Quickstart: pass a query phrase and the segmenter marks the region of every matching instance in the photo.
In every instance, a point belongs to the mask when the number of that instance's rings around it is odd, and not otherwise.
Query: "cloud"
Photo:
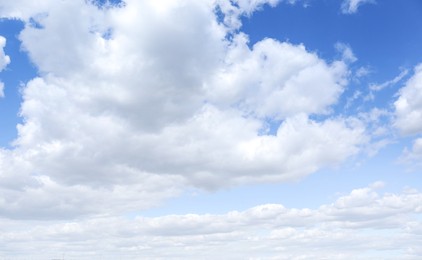
[[[355,73],[355,77],[358,79],[364,77],[365,77],[373,72],[372,71],[370,68],[366,67],[359,67]]]
[[[411,148],[406,147],[403,152],[400,158],[399,157],[399,162],[402,163],[407,164],[410,170],[415,170],[419,169],[422,165],[422,138],[417,138],[413,140],[413,144]]]
[[[398,92],[398,99],[394,103],[396,118],[394,125],[400,130],[402,134],[406,135],[417,134],[422,133],[422,89],[422,64],[415,66],[414,73],[412,76]]]
[[[223,0],[215,0],[216,5],[218,10],[224,15],[222,22],[227,26],[228,31],[235,31],[241,27],[241,16],[250,16],[256,11],[260,10],[263,6],[268,5],[275,8],[279,3],[284,2],[291,4],[295,4],[298,0],[235,0],[231,1]]]
[[[4,37],[0,36],[0,71],[4,70],[6,66],[10,63],[10,57],[8,56],[4,53],[4,48],[6,45],[6,39]]]
[[[359,7],[364,4],[372,4],[376,3],[375,0],[344,0],[341,7],[341,11],[345,14],[352,14],[357,12]]]
[[[4,83],[2,82],[0,82],[0,98],[4,97]]]
[[[336,51],[337,50],[342,56],[342,60],[345,62],[352,63],[356,61],[357,61],[357,57],[354,54],[350,46],[344,43],[339,42],[335,44]]]
[[[344,62],[338,61],[328,64],[316,55],[307,51],[303,45],[294,45],[287,43],[282,43],[272,39],[265,39],[255,44],[251,51],[247,45],[248,38],[242,34],[234,38],[225,62],[227,66],[216,76],[210,91],[211,100],[216,103],[230,105],[235,104],[247,114],[254,114],[260,117],[267,117],[281,119],[301,113],[310,114],[325,114],[329,112],[329,106],[335,103],[347,83],[348,68]]]
[[[29,9],[22,7],[21,17],[28,24],[19,36],[23,47],[39,70],[39,76],[29,81],[22,90],[23,100],[20,111],[23,121],[18,127],[18,137],[14,142],[14,150],[0,150],[0,194],[5,200],[0,203],[0,214],[9,218],[58,219],[146,209],[164,199],[175,196],[188,187],[211,189],[261,182],[278,182],[300,179],[322,168],[340,164],[344,160],[357,154],[368,141],[364,127],[357,119],[331,116],[331,106],[335,104],[347,84],[348,67],[344,61],[326,62],[303,46],[266,39],[249,48],[247,36],[241,32],[233,32],[229,25],[219,22],[214,1],[171,1],[159,2],[127,0],[125,6],[117,8],[100,8],[85,1],[56,1]],[[238,3],[236,8],[255,10],[268,1]],[[20,2],[8,3],[2,12],[18,13]],[[266,130],[270,123],[277,124],[276,131],[270,133]],[[315,115],[325,115],[325,120],[310,119]],[[39,26],[31,25],[30,18],[35,19]]]
[[[28,20],[34,15],[44,12],[48,9],[55,5],[56,1],[52,0],[48,0],[37,3],[33,2],[29,2],[25,0],[17,0],[12,2],[5,0],[0,0],[0,6],[2,7],[0,10],[0,16],[2,17],[14,19],[21,19]]]
[[[422,132],[422,125],[421,121],[422,117],[422,97],[421,93],[422,89],[422,64],[418,64],[414,69],[414,73],[401,89],[397,93],[398,99],[394,102],[395,114],[395,120],[393,123],[396,128],[400,131],[402,135],[414,135],[419,136]],[[422,160],[422,139],[418,137],[413,142],[412,148],[405,148],[399,161],[413,166],[420,167]]]
[[[401,81],[402,79],[408,75],[409,71],[407,70],[403,70],[400,74],[393,79],[391,80],[389,80],[381,84],[371,84],[369,87],[371,91],[380,91],[386,88],[394,85]]]
[[[8,56],[4,53],[4,48],[6,44],[6,40],[4,37],[0,36],[0,72],[6,68],[6,67],[10,62],[10,57]],[[4,83],[0,81],[0,98],[4,97]]]
[[[279,204],[268,204],[260,205],[241,211],[232,211],[222,214],[193,214],[146,217],[141,216],[129,218],[101,216],[77,221],[35,222],[24,223],[10,220],[1,221],[2,233],[0,237],[0,257],[13,256],[24,258],[28,256],[42,259],[60,257],[64,254],[66,258],[89,259],[102,257],[106,259],[130,259],[142,257],[144,259],[168,258],[173,259],[197,257],[212,258],[238,259],[246,256],[268,259],[368,259],[372,258],[385,259],[417,259],[421,250],[421,242],[422,226],[419,220],[422,212],[422,193],[408,189],[398,193],[381,193],[382,183],[376,183],[365,188],[355,189],[332,202],[313,209],[307,208],[289,208]]]

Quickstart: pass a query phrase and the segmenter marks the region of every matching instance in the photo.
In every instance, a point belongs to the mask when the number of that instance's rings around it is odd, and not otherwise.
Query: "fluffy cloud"
[[[280,2],[285,2],[291,4],[297,3],[297,0],[233,0],[229,1],[225,0],[215,0],[216,6],[218,11],[220,11],[223,16],[222,20],[227,27],[228,30],[231,31],[236,30],[240,28],[242,24],[240,19],[243,15],[249,16],[256,11],[260,9],[265,5],[269,5],[273,7],[277,6]]]
[[[405,135],[410,134],[415,134],[422,133],[422,64],[419,65],[414,68],[414,74],[406,83],[404,87],[400,89],[399,94],[398,92],[399,97],[394,103],[395,108],[396,118],[395,126]]]
[[[10,57],[8,56],[4,53],[4,48],[6,44],[6,40],[4,37],[0,36],[0,73],[10,62]],[[3,97],[4,97],[4,83],[0,81],[0,98]]]
[[[0,257],[13,255],[18,259],[30,256],[35,259],[58,258],[64,254],[66,258],[89,259],[100,257],[106,259],[129,259],[138,258],[147,259],[168,258],[172,259],[201,258],[211,258],[238,259],[247,256],[251,258],[270,259],[417,259],[421,250],[421,242],[422,226],[419,221],[422,210],[422,193],[408,189],[400,193],[382,193],[378,191],[382,186],[380,182],[368,187],[354,190],[348,194],[338,198],[333,203],[322,205],[314,209],[304,208],[288,208],[278,204],[261,205],[242,211],[233,211],[218,215],[214,214],[202,214],[170,215],[158,217],[146,217],[118,218],[105,216],[78,221],[54,222],[29,222],[22,227],[20,222],[5,220],[1,222],[2,232],[0,236]]]
[[[263,118],[283,119],[290,116],[302,113],[309,114],[324,114],[328,112],[329,106],[335,103],[347,82],[347,65],[340,61],[329,64],[318,58],[315,54],[307,52],[304,46],[300,45],[296,46],[288,43],[281,43],[272,39],[266,39],[255,44],[252,49],[248,49],[246,36],[241,34],[235,37],[229,51],[225,61],[227,65],[220,70],[211,86],[209,91],[212,102],[227,105],[235,105],[247,114],[251,114]]]
[[[341,9],[343,13],[348,14],[356,13],[357,12],[359,7],[364,4],[373,3],[371,4],[375,3],[375,0],[344,0],[342,4],[342,5]]]
[[[12,2],[7,0],[0,0],[0,17],[13,18],[29,20],[31,16],[45,12],[57,1],[52,0],[48,0],[37,3],[33,2],[29,2],[25,0],[17,0]]]
[[[6,39],[4,37],[0,36],[0,71],[2,71],[10,62],[10,57],[8,56],[4,53],[4,48],[6,44]]]
[[[420,64],[415,67],[413,75],[398,92],[398,99],[394,102],[395,112],[395,119],[394,126],[404,135],[418,135],[422,134],[422,91],[422,64]],[[400,160],[406,163],[415,165],[419,168],[422,164],[422,138],[416,138],[413,143],[413,145],[411,149],[406,148]]]
[[[11,218],[69,218],[144,209],[178,193],[187,187],[211,189],[250,183],[296,180],[325,167],[335,165],[358,153],[367,140],[364,127],[353,118],[330,117],[330,107],[337,102],[347,83],[348,67],[344,61],[326,62],[302,46],[265,39],[250,47],[246,35],[219,21],[215,5],[223,6],[223,2],[184,0],[159,2],[127,0],[126,5],[118,8],[102,8],[84,1],[56,1],[18,12],[20,2],[6,3],[2,14],[23,19],[27,24],[19,36],[23,46],[39,70],[40,76],[28,82],[23,89],[22,119],[14,149],[0,151],[0,166],[1,196],[0,213]],[[233,6],[248,13],[265,4],[275,5],[278,1],[240,1]],[[325,115],[325,120],[310,119],[315,115]],[[269,131],[270,125],[275,125],[276,131]]]
[[[422,138],[416,138],[413,142],[413,144],[411,148],[406,147],[404,150],[402,155],[399,161],[408,165],[412,166],[411,168],[415,167],[415,168],[419,169],[422,165]]]

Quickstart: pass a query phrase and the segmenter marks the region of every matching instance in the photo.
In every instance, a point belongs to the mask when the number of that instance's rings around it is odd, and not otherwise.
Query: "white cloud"
[[[401,81],[402,79],[408,75],[409,71],[407,70],[403,70],[400,74],[393,79],[380,84],[371,84],[369,87],[371,91],[380,91],[386,88],[394,85]]]
[[[294,45],[287,43],[281,43],[272,39],[266,39],[255,44],[251,51],[247,46],[247,37],[241,34],[234,38],[225,62],[228,65],[217,74],[209,92],[213,102],[231,105],[235,104],[247,114],[253,114],[261,118],[266,117],[281,119],[301,113],[310,114],[323,114],[329,112],[329,106],[335,103],[347,83],[346,77],[348,72],[345,62],[338,61],[328,64],[316,55],[307,51],[303,45]]]
[[[10,57],[5,54],[4,49],[4,48],[6,44],[6,40],[4,37],[0,36],[0,72],[6,68],[6,67],[10,62]],[[4,83],[0,81],[0,98],[4,97]]]
[[[397,93],[398,97],[394,103],[395,111],[395,119],[394,126],[404,135],[418,135],[422,134],[422,64],[420,64],[415,67],[413,75]],[[400,161],[412,166],[416,166],[418,169],[422,164],[422,138],[415,138],[412,148],[405,148],[401,157]]]
[[[29,2],[25,0],[18,0],[12,1],[4,0],[0,0],[0,16],[3,17],[15,19],[21,19],[28,20],[32,16],[44,12],[56,3],[58,1],[50,0],[45,0],[38,3],[31,1]]]
[[[6,39],[4,37],[0,36],[0,72],[5,69],[5,68],[10,62],[10,57],[5,54],[4,52],[4,48],[6,45]]]
[[[344,0],[341,7],[342,12],[346,14],[350,14],[355,13],[357,12],[359,7],[364,4],[374,4],[375,2],[375,0]]]
[[[357,57],[354,54],[350,46],[344,43],[339,42],[335,44],[336,51],[337,50],[342,56],[342,60],[345,62],[352,63],[356,61],[357,61]]]
[[[422,133],[422,63],[414,68],[414,75],[406,82],[405,86],[400,89],[398,93],[398,99],[394,103],[395,110],[396,116],[395,126],[405,135]]]
[[[410,168],[411,169],[417,169],[419,170],[422,165],[422,138],[416,138],[413,142],[411,149],[407,148],[405,148],[402,155],[399,160],[399,162],[407,164]]]
[[[78,216],[123,212],[150,207],[163,199],[174,196],[187,187],[212,189],[248,183],[282,181],[299,179],[324,167],[335,165],[358,153],[367,140],[364,127],[352,118],[330,117],[330,106],[336,103],[347,82],[348,68],[344,61],[326,62],[303,47],[266,38],[249,49],[246,35],[232,32],[227,26],[218,22],[213,1],[168,1],[160,5],[150,1],[127,0],[126,7],[101,9],[82,1],[62,1],[36,7],[33,12],[23,6],[21,19],[37,19],[38,26],[27,25],[20,35],[22,45],[40,71],[40,76],[30,81],[22,90],[23,100],[20,113],[24,120],[19,127],[14,149],[0,151],[1,179],[1,198],[8,198],[0,204],[1,215],[13,218],[70,218]],[[265,131],[268,120],[281,122],[275,135],[267,135]],[[238,3],[241,8],[257,8],[267,2],[273,5],[277,2],[260,1]],[[324,114],[328,119],[318,121],[310,119],[312,115]],[[20,10],[18,1],[15,5],[8,2],[6,10]],[[229,30],[233,37],[226,37]]]
[[[123,218],[103,216],[75,221],[41,222],[22,222],[7,220],[1,221],[0,250],[0,257],[14,256],[24,258],[30,256],[35,259],[47,259],[61,257],[83,259],[101,258],[106,259],[132,259],[136,258],[149,259],[166,258],[170,259],[209,258],[239,259],[244,257],[266,259],[417,259],[421,250],[421,242],[422,226],[419,220],[422,212],[422,193],[415,191],[404,191],[400,193],[382,193],[378,190],[383,186],[377,183],[368,187],[354,190],[348,194],[340,197],[332,203],[323,205],[314,209],[304,208],[289,208],[279,204],[269,204],[261,205],[242,211],[233,211],[218,215],[214,214],[202,214],[171,215],[156,217],[141,217]]]
[[[267,4],[273,7],[274,7],[279,4],[282,0],[234,0],[236,1],[232,1],[239,7],[240,10],[248,15],[252,14],[254,12],[258,9],[262,7],[263,5]],[[290,3],[294,3],[296,1],[294,0],[289,0]]]
[[[223,21],[226,26],[227,26],[229,31],[238,30],[241,26],[241,22],[240,18],[245,15],[250,16],[256,11],[261,9],[264,5],[269,5],[273,7],[277,6],[280,2],[285,2],[291,4],[297,3],[297,0],[230,0],[232,1],[224,0],[215,0],[216,5],[217,4],[218,8],[224,16]]]
[[[0,98],[4,97],[4,83],[0,81]]]
[[[370,74],[371,73],[372,73],[371,69],[367,67],[360,67],[360,69],[359,67],[355,73],[355,77],[358,79],[366,76]]]

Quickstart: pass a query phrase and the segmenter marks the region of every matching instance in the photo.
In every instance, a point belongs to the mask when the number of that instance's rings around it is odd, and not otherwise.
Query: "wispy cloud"
[[[380,91],[386,88],[394,85],[401,81],[402,79],[408,75],[409,72],[406,68],[406,70],[404,70],[398,75],[393,79],[380,84],[371,84],[369,87],[371,91]]]
[[[339,42],[335,44],[335,46],[336,50],[341,54],[343,62],[344,61],[350,63],[356,62],[357,60],[357,58],[353,52],[352,48],[347,44]]]
[[[357,12],[359,7],[365,4],[372,4],[376,3],[375,0],[344,0],[341,7],[342,12],[346,14],[352,14]]]

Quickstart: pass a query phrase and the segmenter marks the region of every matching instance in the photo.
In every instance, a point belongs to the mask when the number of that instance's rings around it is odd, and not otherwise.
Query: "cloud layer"
[[[304,208],[287,208],[279,204],[260,205],[243,211],[232,211],[221,215],[205,214],[170,215],[161,217],[102,217],[80,221],[52,222],[27,222],[24,226],[19,222],[4,220],[1,223],[2,232],[0,236],[0,257],[12,256],[7,252],[20,252],[12,255],[16,259],[23,259],[29,255],[33,259],[67,258],[88,259],[98,258],[107,259],[170,259],[195,258],[214,259],[218,258],[237,259],[247,256],[252,259],[416,259],[420,256],[422,228],[420,221],[422,209],[422,194],[415,190],[407,189],[400,193],[384,193],[380,191],[383,183],[376,183],[371,186],[354,190],[338,198],[332,203],[322,205],[314,209]]]

